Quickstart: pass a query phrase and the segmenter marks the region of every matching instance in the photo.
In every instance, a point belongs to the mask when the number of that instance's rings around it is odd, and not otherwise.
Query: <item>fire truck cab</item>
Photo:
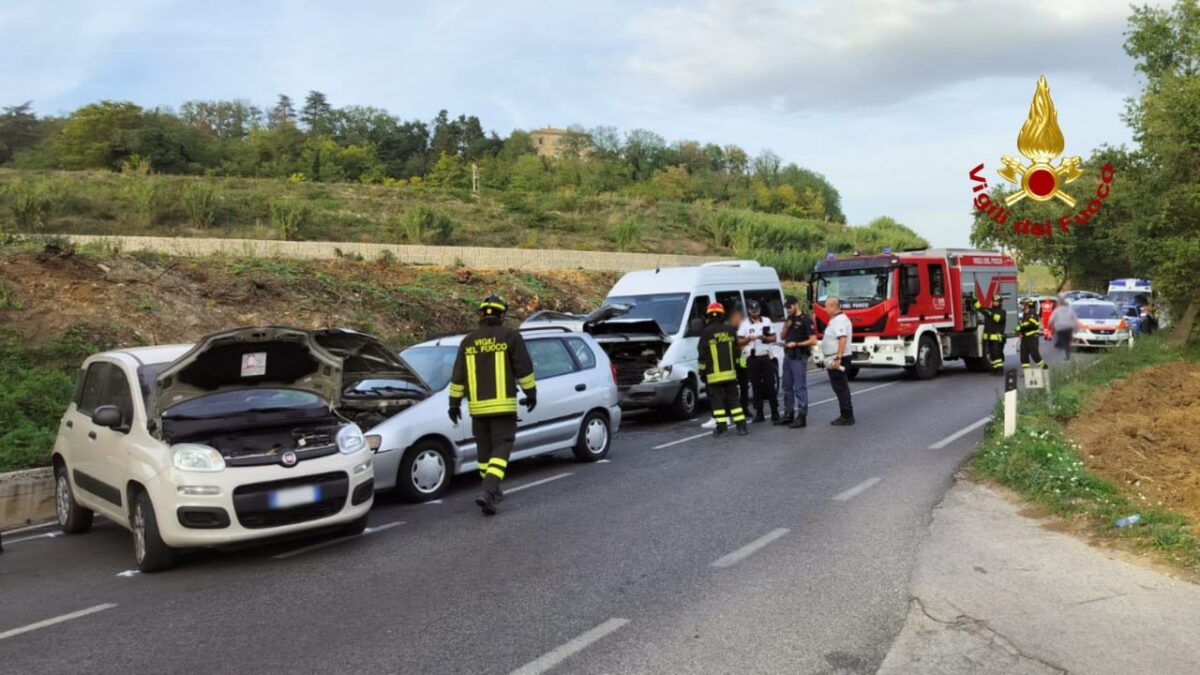
[[[1006,336],[1015,336],[1018,312],[1016,267],[1013,258],[998,252],[961,249],[935,249],[889,253],[877,255],[858,255],[842,258],[830,257],[818,263],[810,279],[808,293],[817,333],[822,336],[829,317],[823,305],[830,295],[838,298],[854,329],[847,375],[853,378],[861,367],[902,367],[920,380],[934,377],[946,361],[962,359],[969,370],[983,372],[991,369],[982,338],[982,321],[973,306],[977,297],[986,305],[993,294],[1000,293],[1006,315]],[[818,366],[822,360],[819,350],[814,350]]]

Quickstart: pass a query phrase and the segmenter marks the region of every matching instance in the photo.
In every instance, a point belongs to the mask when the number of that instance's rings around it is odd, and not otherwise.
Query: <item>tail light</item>
[[[618,378],[617,369],[615,365],[610,360],[610,370],[614,386],[618,385]]]

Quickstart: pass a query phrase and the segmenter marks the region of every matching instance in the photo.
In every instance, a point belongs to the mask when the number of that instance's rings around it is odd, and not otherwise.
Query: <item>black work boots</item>
[[[807,425],[807,416],[805,412],[797,415],[793,419],[789,421],[788,426],[790,428],[805,428]]]

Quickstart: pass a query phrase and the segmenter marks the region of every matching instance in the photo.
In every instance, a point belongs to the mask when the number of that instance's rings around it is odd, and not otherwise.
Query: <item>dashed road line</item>
[[[874,386],[856,390],[851,390],[852,397],[854,396],[897,384],[899,380],[889,382]],[[831,397],[809,404],[809,407],[813,407],[819,405],[836,401],[837,397]]]
[[[4,542],[7,545],[15,544],[39,539],[56,538],[63,534],[60,532],[50,532],[46,533],[27,536],[9,540]]]
[[[860,494],[873,486],[881,480],[879,477],[871,477],[833,497],[837,501],[847,501]]]
[[[732,566],[748,557],[772,542],[787,534],[790,530],[786,528],[778,528],[712,563],[712,567],[723,568]]]
[[[941,449],[969,433],[991,421],[992,417],[990,415],[975,422],[960,430],[955,432],[943,439],[929,446],[928,449],[933,450]]]
[[[654,446],[651,449],[655,450],[662,449],[707,436],[711,436],[711,432],[704,432],[665,443]]]
[[[571,472],[566,472],[532,482],[523,484],[516,487],[503,489],[505,495],[510,494],[534,487],[573,475]]]
[[[272,556],[275,559],[285,559],[316,550],[351,540],[382,531],[404,524],[405,521],[395,521],[374,527],[368,527],[363,531],[362,535],[352,535],[339,537],[296,549]]]
[[[0,632],[0,640],[11,638],[32,631],[37,630],[113,608],[118,605],[114,603],[105,603],[81,610],[62,615],[3,632]]]
[[[629,619],[619,618],[612,618],[559,646],[535,660],[528,663],[513,671],[510,675],[540,675],[550,670],[572,656],[598,641],[618,630],[629,623]]]

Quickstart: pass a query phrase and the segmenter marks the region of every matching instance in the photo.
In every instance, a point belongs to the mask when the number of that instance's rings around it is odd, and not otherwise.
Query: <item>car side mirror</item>
[[[703,330],[704,323],[703,319],[695,318],[689,321],[687,333],[686,333],[685,337],[695,337],[700,335]]]
[[[112,405],[103,405],[96,408],[92,414],[92,419],[93,423],[99,426],[121,431],[124,416],[118,406]]]

